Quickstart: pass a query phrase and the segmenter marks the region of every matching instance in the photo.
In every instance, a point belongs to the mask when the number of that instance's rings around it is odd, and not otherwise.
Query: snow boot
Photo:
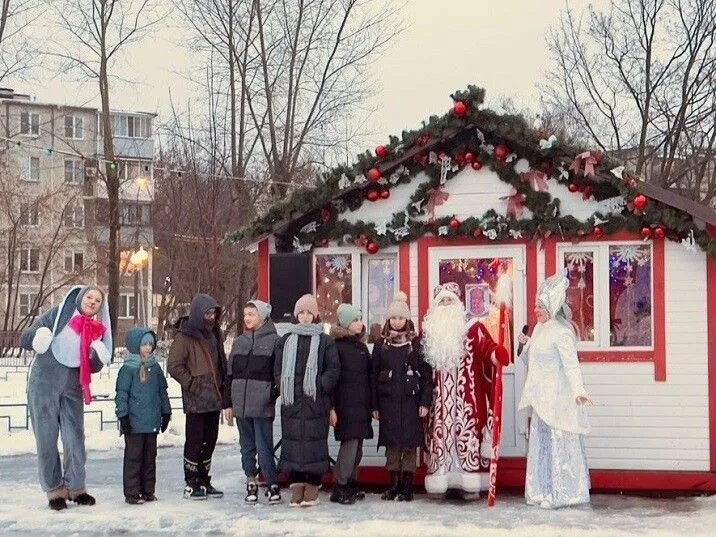
[[[94,497],[90,495],[85,492],[83,492],[70,500],[80,505],[84,505],[91,506],[95,505],[96,501]]]
[[[400,490],[395,499],[397,501],[404,501],[408,502],[413,501],[413,472],[403,472],[403,476]]]
[[[392,471],[390,472],[391,478],[391,488],[385,491],[381,496],[381,500],[394,500],[398,494],[400,490],[401,484],[401,472]]]
[[[187,485],[184,490],[184,498],[192,500],[206,500],[207,498],[206,491],[204,487],[199,485],[193,486]]]
[[[306,483],[303,499],[300,504],[301,507],[308,507],[317,505],[319,503],[319,485],[307,484]]]
[[[342,485],[335,483],[333,487],[332,493],[330,497],[330,501],[334,503],[338,503],[344,505],[349,505],[355,503],[357,499],[348,485]]]
[[[139,495],[129,495],[125,497],[125,502],[132,505],[136,505],[143,504],[145,500]]]
[[[143,493],[142,496],[144,502],[152,502],[157,500],[157,498],[154,493]]]
[[[258,487],[257,483],[253,481],[249,481],[246,487],[247,493],[244,499],[245,503],[255,505],[258,501]]]
[[[58,511],[63,510],[68,508],[65,498],[54,498],[50,500],[49,501],[49,505],[52,510]]]
[[[294,483],[290,485],[291,492],[290,507],[299,507],[303,501],[306,487],[306,483]]]
[[[210,480],[206,480],[204,484],[205,491],[208,498],[213,498],[217,499],[219,498],[223,498],[224,492],[217,489],[211,484]]]
[[[348,481],[348,487],[357,500],[364,500],[366,495],[364,491],[360,489],[356,481],[352,479]]]
[[[280,488],[278,484],[270,485],[268,491],[265,493],[268,498],[268,501],[270,505],[280,504],[281,502]]]

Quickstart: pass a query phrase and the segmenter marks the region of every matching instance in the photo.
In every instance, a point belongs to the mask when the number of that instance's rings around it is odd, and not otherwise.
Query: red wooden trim
[[[405,242],[399,245],[398,261],[399,271],[399,287],[400,291],[404,292],[408,298],[408,302],[410,298],[410,243]]]
[[[665,251],[664,240],[653,240],[653,298],[652,313],[654,317],[654,351],[612,351],[580,349],[579,354],[580,361],[587,362],[654,362],[654,371],[655,381],[660,382],[666,381],[665,311]],[[550,276],[556,272],[557,248],[558,240],[554,235],[545,240],[545,275]],[[599,238],[593,236],[585,237],[583,241],[596,242],[610,242],[641,239],[639,235],[624,231],[620,231],[613,234]],[[573,244],[579,244],[578,240]]]
[[[490,246],[526,244],[526,295],[527,317],[529,325],[534,325],[536,321],[534,310],[537,286],[537,249],[535,243],[523,241],[492,241],[484,237],[478,238],[468,238],[448,239],[439,237],[428,236],[418,239],[418,268],[419,322],[420,325],[429,308],[431,291],[428,287],[429,283],[429,249],[433,247],[448,246]]]
[[[270,291],[269,287],[270,275],[269,250],[269,246],[268,237],[258,243],[258,276],[257,278],[258,288],[257,292],[259,300],[270,302]]]
[[[707,254],[707,315],[708,337],[708,377],[709,411],[710,449],[710,468],[712,472],[716,472],[716,260],[711,256]],[[716,226],[709,225],[707,228],[712,237],[716,236]]]

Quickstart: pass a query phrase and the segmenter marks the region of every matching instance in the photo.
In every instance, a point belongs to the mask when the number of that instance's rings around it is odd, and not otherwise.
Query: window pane
[[[30,270],[33,271],[39,271],[39,250],[37,249],[31,249],[30,252]]]
[[[74,255],[74,270],[78,272],[84,271],[83,270],[83,257],[84,257],[82,252],[75,252]]]
[[[128,120],[128,129],[127,134],[130,138],[135,136],[135,120],[136,119],[129,115]]]
[[[609,247],[609,286],[610,308],[610,341],[612,346],[651,346],[652,342],[651,251],[650,245],[616,245]]]
[[[64,118],[65,128],[65,137],[69,138],[73,138],[74,137],[73,126],[73,117],[71,116],[67,116]]]
[[[40,119],[39,114],[32,114],[31,117],[31,130],[33,135],[39,135],[39,127]]]
[[[75,117],[74,120],[74,131],[75,138],[79,139],[83,138],[83,118],[79,117]]]
[[[34,181],[39,181],[40,177],[40,161],[39,157],[30,157],[30,179]]]
[[[594,310],[594,253],[585,251],[565,251],[564,256],[564,265],[568,270],[569,287],[567,291],[567,302],[572,311],[572,323],[577,335],[578,341],[595,341]]]
[[[65,182],[70,183],[74,182],[74,161],[70,160],[64,160],[64,172]]]
[[[315,255],[316,298],[318,303],[320,316],[323,322],[336,323],[336,310],[339,303],[352,303],[352,261],[351,254],[339,254],[335,255]]]
[[[29,134],[29,113],[23,112],[22,114],[21,112],[20,126],[20,130],[21,134]]]
[[[369,333],[369,342],[373,343],[379,339],[382,328],[387,320],[386,313],[388,308],[394,297],[396,290],[396,279],[397,263],[396,258],[370,258],[367,263],[367,274],[368,308],[364,313],[364,322]]]

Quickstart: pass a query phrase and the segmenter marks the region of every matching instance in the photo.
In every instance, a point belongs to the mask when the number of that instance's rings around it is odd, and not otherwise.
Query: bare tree
[[[75,71],[81,78],[97,81],[101,102],[101,125],[104,165],[97,168],[106,188],[109,205],[107,220],[109,231],[108,257],[106,261],[109,281],[108,297],[113,330],[116,330],[117,309],[119,289],[119,270],[120,246],[119,241],[120,219],[119,209],[120,199],[120,184],[118,178],[110,110],[110,86],[113,79],[117,60],[128,47],[144,38],[155,24],[163,18],[164,14],[157,12],[155,4],[149,0],[65,0],[55,3],[58,35],[52,42],[47,54],[60,60],[64,69]]]
[[[39,0],[0,0],[0,83],[7,79],[21,75],[34,61],[34,49],[28,32],[39,13]]]
[[[607,11],[597,11],[591,4],[584,16],[579,16],[569,7],[563,11],[559,26],[552,31],[548,43],[553,59],[553,66],[542,89],[542,97],[546,114],[553,119],[561,119],[568,129],[581,134],[582,141],[606,151],[613,151],[633,165],[637,174],[666,188],[677,188],[698,200],[711,200],[716,192],[715,142],[716,138],[716,4],[711,0],[614,0]]]

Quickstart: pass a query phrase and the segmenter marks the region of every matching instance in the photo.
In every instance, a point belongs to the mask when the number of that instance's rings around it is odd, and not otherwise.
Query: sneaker
[[[207,481],[203,487],[205,490],[208,498],[223,498],[224,492],[217,489],[211,485],[210,481]]]
[[[125,497],[125,501],[126,503],[134,505],[143,504],[145,500],[139,495],[129,495]]]
[[[273,505],[277,504],[282,502],[281,501],[280,488],[278,484],[272,484],[269,488],[266,494],[269,504]]]
[[[319,503],[319,485],[306,484],[303,499],[300,504],[301,507],[308,507],[317,505]]]
[[[291,492],[290,507],[299,507],[303,501],[306,487],[306,483],[294,483],[290,485]]]
[[[258,485],[252,481],[248,481],[246,489],[247,493],[244,499],[245,503],[250,504],[256,504],[258,501]]]
[[[150,502],[157,501],[157,497],[152,493],[145,493],[147,494],[142,494],[142,499],[143,497],[144,502]]]
[[[65,499],[63,498],[54,498],[50,500],[49,501],[49,505],[52,510],[58,511],[66,509],[68,507]]]
[[[85,492],[80,494],[71,500],[79,505],[84,505],[91,506],[95,505],[96,501],[94,497]]]
[[[184,490],[184,498],[192,500],[207,500],[206,489],[202,486],[194,487],[187,485]]]

